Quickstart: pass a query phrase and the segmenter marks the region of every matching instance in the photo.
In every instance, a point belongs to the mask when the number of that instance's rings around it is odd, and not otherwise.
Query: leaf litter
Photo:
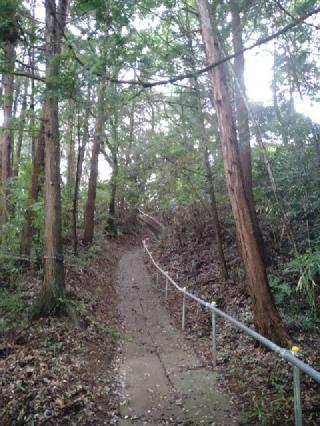
[[[218,260],[214,250],[214,230],[209,221],[203,223],[199,233],[199,223],[195,224],[189,219],[182,219],[183,225],[177,224],[178,219],[164,211],[158,218],[168,226],[160,240],[152,239],[148,243],[156,260],[182,288],[186,286],[188,290],[208,302],[215,301],[218,307],[254,329],[251,303],[245,287],[244,275],[235,241],[234,230],[231,225],[224,229],[226,245],[225,252],[230,271],[230,278],[226,283],[219,277]],[[217,318],[217,369],[219,380],[242,414],[242,424],[249,425],[263,424],[268,425],[290,425],[294,423],[293,412],[293,396],[292,367],[272,352],[260,346],[251,338],[221,318]],[[206,365],[212,365],[211,342],[211,314],[203,307],[187,298],[186,325],[185,336],[191,343]],[[318,330],[314,328],[306,329],[301,326],[301,318],[294,316],[285,305],[280,308],[280,313],[287,323],[290,334],[296,344],[302,347],[302,359],[316,369],[320,370],[320,344]],[[301,383],[303,418],[306,425],[320,425],[320,385],[301,372]],[[181,328],[182,306],[182,295],[170,285],[167,300],[165,300],[165,280],[160,278],[158,288],[161,299],[166,305],[177,326]],[[150,265],[148,270],[153,276],[156,284],[156,270]],[[275,263],[270,266],[272,273],[279,266]],[[274,256],[275,261],[280,263],[284,259]]]
[[[66,271],[67,296],[81,320],[82,328],[67,318],[46,318],[30,324],[18,331],[14,331],[0,338],[0,370],[1,384],[0,411],[1,425],[90,425],[115,424],[119,416],[119,387],[117,372],[120,348],[119,341],[119,323],[116,305],[117,301],[114,285],[114,274],[123,241],[110,241],[100,238],[96,247],[84,251],[78,259],[67,252]],[[31,275],[21,291],[27,307],[33,301],[41,286],[41,279]]]

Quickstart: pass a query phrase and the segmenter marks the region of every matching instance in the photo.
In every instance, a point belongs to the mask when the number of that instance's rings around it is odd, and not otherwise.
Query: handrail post
[[[185,328],[185,323],[186,307],[186,296],[185,292],[186,288],[185,286],[183,289],[184,290],[183,294],[182,307],[182,330],[186,329]]]
[[[293,365],[293,379],[294,401],[294,408],[295,422],[295,426],[302,426],[302,416],[301,397],[300,376],[300,370],[298,366]],[[291,350],[292,355],[298,357],[298,353],[301,349],[297,346],[293,346]]]
[[[213,308],[212,311],[212,319],[211,317],[212,323],[212,362],[214,367],[216,367],[217,362],[216,349],[216,314]],[[216,302],[212,301],[211,305],[214,307],[216,306]]]
[[[168,278],[166,275],[165,293],[165,297],[167,301],[168,298]]]
[[[166,286],[165,288],[166,300],[168,296],[168,282],[170,281],[178,291],[183,293],[182,308],[182,330],[185,330],[186,314],[186,295],[212,311],[212,350],[213,366],[217,365],[216,330],[216,317],[217,315],[232,323],[232,324],[270,349],[292,365],[293,371],[294,410],[295,422],[295,426],[302,426],[301,384],[300,379],[301,370],[320,384],[320,372],[316,370],[309,365],[298,359],[298,353],[301,348],[294,346],[290,351],[279,346],[246,325],[220,309],[216,308],[215,301],[210,304],[191,293],[186,291],[186,287],[182,288],[156,263],[151,253],[148,249],[144,240],[143,243],[146,253],[157,270],[157,285],[159,281],[159,271],[166,276]],[[178,281],[178,273],[176,278]]]

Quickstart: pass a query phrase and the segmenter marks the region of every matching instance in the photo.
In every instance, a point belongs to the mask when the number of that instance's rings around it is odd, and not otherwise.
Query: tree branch
[[[233,59],[239,55],[271,41],[283,34],[284,34],[299,24],[304,22],[308,18],[320,12],[320,7],[317,8],[301,17],[294,19],[292,22],[273,34],[259,40],[247,47],[230,55],[226,56],[218,61],[196,71],[178,75],[168,79],[155,81],[127,80],[119,79],[99,73],[95,73],[96,75],[104,78],[105,80],[115,84],[123,84],[141,86],[144,88],[150,88],[163,85],[172,84],[182,80],[196,77],[203,74],[224,63]],[[75,60],[82,66],[88,69],[91,69],[86,63],[79,58],[72,45],[68,41],[67,45],[72,50]],[[41,81],[45,81],[45,79],[38,76],[33,76],[27,73],[18,71],[15,75],[20,75]],[[0,70],[1,73],[7,74],[6,70]]]
[[[267,43],[284,34],[299,24],[304,22],[308,18],[320,12],[320,7],[317,8],[301,17],[294,19],[292,22],[273,34],[270,35],[264,38],[261,38],[251,45],[239,51],[225,57],[214,63],[210,64],[205,67],[195,71],[183,74],[167,79],[159,81],[148,82],[144,82],[139,80],[128,80],[116,79],[109,76],[104,76],[101,74],[96,74],[102,77],[102,76],[108,81],[117,84],[139,85],[145,88],[149,88],[157,86],[170,84],[186,79],[193,78],[197,76],[201,75],[222,64],[242,54],[259,46]],[[83,64],[85,67],[85,65],[82,61],[78,59],[78,62]],[[75,55],[77,54],[73,51]]]
[[[8,72],[8,70],[0,68],[0,73],[5,74],[12,74],[16,76],[26,77],[32,79],[43,82],[46,82],[45,77],[42,77],[39,75],[32,74],[26,71],[22,70],[17,70],[13,72]]]
[[[282,11],[288,16],[293,19],[296,19],[296,16],[295,16],[290,12],[281,4],[279,0],[274,0],[274,1],[278,8]],[[316,28],[318,31],[320,28],[320,27],[314,24],[305,22],[304,24],[309,26],[312,27]]]
[[[105,150],[101,145],[100,150],[100,151],[103,155],[105,159],[111,167],[113,164],[113,163],[109,155],[108,155]]]

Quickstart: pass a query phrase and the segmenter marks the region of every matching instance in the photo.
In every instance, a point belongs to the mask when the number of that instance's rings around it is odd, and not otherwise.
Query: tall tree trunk
[[[92,243],[94,232],[94,217],[95,209],[96,189],[98,173],[98,161],[105,120],[104,104],[105,82],[101,81],[98,91],[98,95],[97,116],[92,151],[88,189],[87,201],[85,210],[84,231],[84,235],[83,240],[84,244]]]
[[[32,208],[33,204],[37,201],[38,197],[44,182],[44,166],[45,148],[44,121],[43,121],[39,132],[38,141],[36,151],[33,162],[33,166],[31,180],[29,188],[28,196],[24,218],[24,222],[20,250],[21,255],[29,256],[31,251],[32,239],[35,234],[35,229],[33,224],[34,214]]]
[[[125,159],[125,166],[126,170],[129,166],[131,161],[132,148],[134,143],[134,139],[135,117],[135,102],[133,102],[131,108],[130,107],[129,128],[129,143],[126,150]],[[125,202],[124,191],[122,191],[122,195],[121,196],[119,209],[120,211],[120,215],[124,214]],[[151,130],[153,135],[153,125]],[[152,106],[152,110],[153,112],[153,108]]]
[[[112,155],[113,167],[111,179],[111,192],[109,206],[109,215],[107,224],[108,230],[112,234],[116,235],[117,229],[116,231],[115,218],[115,210],[116,198],[117,186],[118,172],[119,170],[117,154],[117,149],[115,149],[115,151]]]
[[[213,175],[209,159],[209,153],[208,146],[209,136],[205,124],[205,118],[203,110],[203,106],[201,100],[201,92],[198,79],[195,76],[194,81],[194,89],[196,93],[198,114],[199,115],[198,120],[200,128],[200,133],[198,136],[201,142],[201,149],[203,153],[203,157],[210,200],[210,203],[212,215],[212,220],[215,233],[216,243],[218,251],[218,256],[220,265],[220,274],[225,280],[228,279],[228,271],[223,248],[223,241],[216,197],[215,187]],[[189,14],[186,3],[185,2],[186,11],[185,9],[186,19],[186,31],[185,31],[190,52],[189,62],[194,73],[196,70],[195,55],[191,33]]]
[[[231,102],[227,89],[223,70],[223,66],[217,66],[210,71],[211,82],[214,89],[214,102],[216,110],[221,141],[227,186],[241,249],[254,312],[254,322],[257,330],[263,335],[282,344],[288,344],[288,335],[275,306],[272,294],[268,285],[266,270],[259,248],[252,216],[246,193],[239,152],[237,137],[232,114]],[[207,0],[197,0],[200,21],[207,62],[211,64],[217,62],[221,57],[217,39],[209,15],[209,8]]]
[[[68,104],[69,110],[68,129],[68,133],[67,140],[69,145],[68,146],[69,151],[67,157],[67,183],[66,181],[68,198],[70,200],[74,199],[73,198],[73,194],[75,178],[76,159],[75,156],[75,148],[74,115],[74,102],[69,100]]]
[[[208,151],[206,145],[203,150],[204,157],[204,161],[206,172],[206,177],[208,184],[210,200],[211,209],[213,218],[213,222],[215,233],[217,246],[218,250],[218,254],[220,265],[220,272],[224,279],[228,279],[228,272],[224,254],[223,245],[223,241],[220,223],[217,205],[215,191],[214,181],[210,164]]]
[[[82,142],[81,146],[83,147],[83,149],[81,148],[79,162],[79,166],[78,171],[79,175],[78,177],[79,183],[79,187],[80,187],[83,171],[83,166],[85,155],[86,148],[90,138],[89,129],[90,104],[90,94],[88,93],[89,98],[88,99],[88,108],[86,109],[84,122],[83,125],[83,129]],[[91,94],[91,86],[89,90]]]
[[[80,184],[81,168],[82,170],[81,153],[85,149],[85,145],[81,144],[80,131],[80,120],[78,115],[78,136],[77,159],[76,166],[75,185],[73,195],[72,218],[72,225],[73,243],[74,255],[77,256],[78,254],[78,244],[77,227],[78,205],[78,199]]]
[[[77,158],[76,165],[75,184],[73,193],[72,216],[72,227],[73,243],[74,255],[77,256],[78,254],[78,246],[77,225],[78,203],[78,198],[80,183],[80,167],[82,167],[81,160],[81,152],[84,147],[81,143],[80,128],[80,114],[78,110],[77,125]]]
[[[318,128],[313,124],[311,124],[312,134],[311,140],[313,145],[317,160],[318,167],[320,170],[320,128]]]
[[[118,151],[119,147],[118,130],[118,116],[115,112],[115,119],[112,125],[112,144],[113,145],[109,144],[109,148],[111,152],[112,160],[112,173],[110,182],[111,186],[111,192],[109,204],[109,214],[107,224],[107,228],[111,234],[116,235],[115,212],[117,186],[119,168],[118,163]]]
[[[212,220],[215,233],[217,247],[218,251],[218,255],[220,266],[220,273],[224,279],[228,279],[228,272],[223,247],[223,240],[217,204],[215,190],[214,180],[209,159],[208,144],[208,140],[209,138],[204,119],[203,108],[201,102],[201,94],[199,84],[197,79],[195,79],[195,89],[197,97],[198,103],[199,122],[201,135],[200,133],[199,137],[201,144],[201,148],[203,155],[206,178],[208,186],[212,216]],[[192,68],[195,69],[195,66]]]
[[[16,152],[14,160],[14,170],[13,174],[16,176],[18,175],[19,163],[20,158],[24,132],[25,128],[26,118],[27,105],[28,85],[28,80],[26,77],[24,84],[24,90],[22,102],[21,107],[20,119],[18,136],[17,141],[16,148]]]
[[[29,60],[29,64],[31,71],[31,82],[30,105],[30,119],[31,141],[31,145],[30,149],[32,160],[34,160],[36,153],[36,142],[35,119],[35,80],[34,76],[35,72],[35,47],[31,46],[28,51]],[[36,0],[31,0],[31,9],[32,23],[31,32],[34,37],[36,32],[35,18],[35,14]]]
[[[239,143],[239,152],[245,187],[246,192],[250,203],[253,203],[252,190],[252,177],[251,156],[250,137],[248,113],[247,107],[245,101],[245,94],[246,92],[244,80],[244,56],[243,53],[237,55],[234,60],[235,88],[235,101],[237,124]],[[233,0],[231,13],[232,19],[232,40],[234,53],[243,51],[242,32],[240,14],[238,9],[239,5]]]
[[[199,120],[200,127],[201,133],[199,136],[201,143],[201,148],[203,152],[204,165],[210,200],[210,204],[212,213],[213,224],[215,233],[216,241],[218,251],[218,255],[220,266],[220,272],[222,276],[225,280],[228,279],[228,272],[223,247],[223,240],[217,204],[215,190],[214,180],[209,159],[208,144],[208,133],[205,124],[202,104],[201,103],[201,95],[198,81],[199,80],[195,79],[195,88],[198,100]]]
[[[280,127],[280,131],[282,139],[284,145],[288,145],[289,142],[288,131],[286,128],[286,125],[283,118],[278,102],[277,91],[278,91],[277,80],[276,70],[278,61],[277,58],[277,54],[275,50],[276,48],[274,44],[274,53],[273,58],[274,56],[273,73],[272,85],[273,101],[273,105],[276,117],[278,121]]]
[[[2,100],[3,94],[3,75],[1,75],[0,78],[1,78],[0,83],[0,108],[2,108],[3,98]]]
[[[267,262],[267,257],[261,231],[259,225],[254,202],[252,180],[252,171],[251,152],[250,141],[249,118],[248,110],[246,102],[246,91],[244,79],[244,69],[245,65],[244,58],[244,54],[240,53],[235,57],[234,64],[235,90],[235,101],[239,146],[240,161],[243,175],[245,189],[254,223],[256,236],[263,259]],[[235,54],[237,52],[242,52],[243,48],[242,32],[242,28],[238,1],[232,1],[231,18],[233,48]]]
[[[19,99],[21,94],[22,78],[17,77],[14,82],[13,95],[13,103],[12,112],[13,118],[16,118],[17,116],[18,108],[20,99]],[[24,54],[23,57],[24,59]]]
[[[13,93],[12,119],[12,124],[14,123],[15,125],[11,127],[13,128],[12,133],[12,138],[10,150],[10,163],[11,171],[10,176],[14,176],[15,174],[15,136],[16,124],[15,122],[17,118],[18,108],[20,100],[21,91],[22,83],[22,79],[20,78],[14,78]],[[24,58],[24,52],[23,54],[23,60]]]
[[[1,206],[1,214],[0,218],[2,224],[7,221],[7,179],[12,175],[11,160],[11,155],[13,143],[13,103],[14,81],[14,76],[13,76],[15,60],[15,48],[13,43],[9,41],[5,41],[3,47],[6,72],[3,76],[2,83],[3,81],[3,125],[1,141],[1,177],[3,190]]]
[[[58,113],[58,99],[55,90],[50,86],[50,82],[59,74],[59,61],[57,57],[61,51],[61,42],[66,23],[68,0],[60,0],[57,8],[56,0],[45,0],[46,16],[46,30],[47,68],[46,72],[47,84],[45,96],[44,112],[45,118],[44,126],[45,152],[45,225],[44,280],[41,293],[34,307],[33,314],[35,316],[50,315],[58,312],[61,307],[61,301],[65,295],[63,254],[62,249],[61,218],[60,168],[60,147]]]
[[[80,131],[81,127],[80,118],[80,114],[78,110],[77,129],[77,138],[78,144],[77,155],[76,168],[75,185],[73,195],[72,218],[73,223],[72,224],[73,242],[74,254],[78,256],[78,241],[77,228],[78,208],[78,204],[79,192],[81,180],[84,157],[85,148],[88,142],[89,136],[89,124],[90,106],[91,86],[89,83],[88,88],[84,119],[82,141]]]
[[[67,123],[66,138],[65,136],[67,147],[67,159],[66,182],[66,189],[67,203],[65,211],[64,220],[63,226],[69,228],[73,221],[72,217],[73,213],[73,205],[75,184],[76,174],[76,154],[75,147],[76,143],[75,141],[76,137],[75,110],[75,104],[73,100],[68,101]]]

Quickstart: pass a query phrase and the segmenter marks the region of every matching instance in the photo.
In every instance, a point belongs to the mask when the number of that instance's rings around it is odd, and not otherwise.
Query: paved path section
[[[120,372],[123,388],[124,399],[121,409],[121,419],[118,425],[160,425],[164,424],[187,425],[236,425],[229,401],[218,386],[215,374],[212,370],[204,368],[201,364],[193,350],[185,341],[181,332],[175,328],[165,308],[160,302],[157,292],[153,287],[144,263],[142,249],[132,249],[123,255],[119,263],[118,280],[118,293],[120,301],[120,312],[124,321],[125,334],[130,338],[124,342],[122,363]]]

